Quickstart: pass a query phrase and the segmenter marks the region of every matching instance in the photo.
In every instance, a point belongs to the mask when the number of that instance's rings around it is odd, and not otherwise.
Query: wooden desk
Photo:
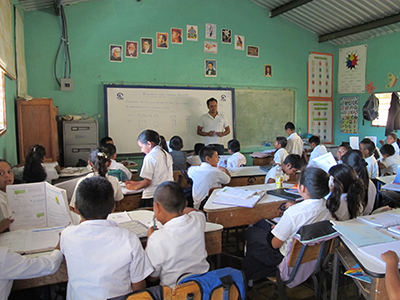
[[[18,290],[41,286],[58,283],[64,282],[68,282],[68,277],[66,263],[64,259],[57,272],[52,275],[49,275],[36,278],[20,280],[14,280],[13,290]],[[220,255],[222,252],[222,234],[223,226],[219,224],[208,223],[206,224],[205,237],[206,251],[209,256],[214,255]],[[154,213],[152,211],[144,210],[135,210],[128,213],[132,219],[138,220],[145,224],[152,223]],[[44,254],[35,254],[30,257],[36,257]]]
[[[235,207],[211,203],[216,196],[218,189],[215,189],[204,206],[204,211],[207,212],[207,219],[209,222],[221,224],[225,228],[235,227],[245,225],[253,224],[262,219],[266,218],[270,219],[281,216],[283,212],[281,205],[289,200],[267,194],[258,203],[254,208]],[[248,189],[258,189],[269,190],[275,188],[275,184],[264,184],[260,185],[255,185],[247,186]],[[292,184],[283,184],[284,187],[288,188],[292,187]]]
[[[272,155],[267,157],[261,158],[253,157],[253,166],[262,166],[271,164],[271,163],[273,160],[274,156]]]
[[[265,180],[266,172],[260,169],[259,166],[243,166],[245,167],[240,167],[232,169],[228,169],[231,174],[231,180],[228,186],[243,186],[260,184],[264,184]]]

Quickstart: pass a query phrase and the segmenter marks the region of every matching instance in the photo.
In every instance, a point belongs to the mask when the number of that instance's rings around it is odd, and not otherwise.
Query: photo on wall
[[[122,56],[123,46],[119,45],[110,45],[109,48],[109,61],[114,62],[122,62]]]
[[[186,25],[186,28],[187,40],[192,41],[198,41],[198,26],[194,25]]]
[[[171,28],[171,44],[181,44],[183,43],[182,36],[182,29],[180,28]]]
[[[216,39],[216,37],[217,31],[216,33],[217,28],[216,24],[208,23],[206,23],[205,26],[205,38],[210,39]]]
[[[168,49],[168,33],[157,32],[157,49]]]
[[[137,58],[138,56],[138,42],[134,41],[126,41],[125,44],[125,57],[128,58]]]
[[[230,29],[222,29],[221,36],[222,43],[227,44],[231,44],[232,42],[232,33]]]
[[[258,58],[259,56],[259,47],[253,46],[247,46],[247,56],[250,57],[254,57]]]
[[[215,60],[205,60],[205,76],[208,77],[217,77],[217,61]]]
[[[151,38],[143,38],[145,37],[141,38],[141,53],[144,54],[153,54],[153,39]]]
[[[272,65],[268,64],[269,65],[265,65],[264,68],[264,73],[265,77],[272,77]]]
[[[235,36],[235,42],[234,49],[237,50],[244,50],[245,48],[245,38],[244,36],[236,35]]]
[[[218,43],[216,42],[205,41],[204,44],[204,52],[206,53],[210,53],[217,54],[218,52]]]

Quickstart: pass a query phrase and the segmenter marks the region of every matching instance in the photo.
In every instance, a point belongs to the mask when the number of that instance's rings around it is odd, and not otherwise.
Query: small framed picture
[[[237,50],[244,50],[245,48],[245,38],[244,36],[236,35],[235,36],[235,42],[234,49]]]
[[[232,42],[232,38],[231,31],[230,29],[222,29],[222,33],[221,37],[222,43],[229,44],[233,43]]]
[[[141,53],[144,54],[153,54],[153,39],[151,38],[141,38]]]
[[[125,57],[128,58],[137,58],[138,56],[138,42],[134,41],[126,41],[125,44]]]
[[[183,43],[182,36],[182,29],[180,28],[171,28],[171,44],[181,44]]]
[[[205,60],[205,76],[208,77],[217,77],[217,61],[215,60]]]
[[[165,33],[157,32],[157,49],[168,49],[168,33]]]
[[[272,65],[265,65],[264,70],[265,77],[272,77]]]
[[[204,52],[206,53],[210,53],[217,54],[218,52],[218,44],[217,42],[205,41],[204,42]]]
[[[194,25],[186,25],[186,28],[187,40],[194,41],[198,41],[198,26]]]
[[[110,45],[109,48],[109,61],[114,62],[122,62],[122,56],[123,46],[119,45]]]
[[[208,23],[206,23],[205,26],[205,34],[206,32],[205,38],[210,39],[216,39],[216,37],[217,31],[216,33],[217,28],[216,24]]]
[[[258,58],[259,56],[259,47],[255,46],[247,46],[247,56],[250,57],[254,57]]]

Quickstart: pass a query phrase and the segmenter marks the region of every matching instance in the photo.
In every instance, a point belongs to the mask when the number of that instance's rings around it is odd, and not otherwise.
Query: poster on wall
[[[365,93],[365,81],[366,63],[367,45],[366,44],[345,48],[339,49],[339,61],[338,84],[338,94],[355,93]]]
[[[358,118],[359,96],[352,96],[348,97],[341,97],[340,102],[340,133],[353,134],[358,134]]]
[[[309,55],[308,62],[308,77],[307,94],[310,99],[315,97],[322,98],[332,98],[333,76],[333,55],[331,54],[313,52]]]
[[[308,122],[307,132],[320,137],[321,143],[329,144],[333,142],[333,102],[330,100],[308,100],[308,114],[307,116]]]

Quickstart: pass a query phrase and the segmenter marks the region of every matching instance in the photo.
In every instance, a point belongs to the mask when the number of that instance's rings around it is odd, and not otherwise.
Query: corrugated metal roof
[[[297,25],[306,29],[314,33],[319,36],[360,25],[400,13],[400,0],[314,0],[282,14],[282,17],[289,20]],[[329,41],[336,45],[342,45],[400,31],[400,22],[392,24],[350,35]],[[287,3],[292,2],[291,0],[250,0],[258,5],[270,11]]]

